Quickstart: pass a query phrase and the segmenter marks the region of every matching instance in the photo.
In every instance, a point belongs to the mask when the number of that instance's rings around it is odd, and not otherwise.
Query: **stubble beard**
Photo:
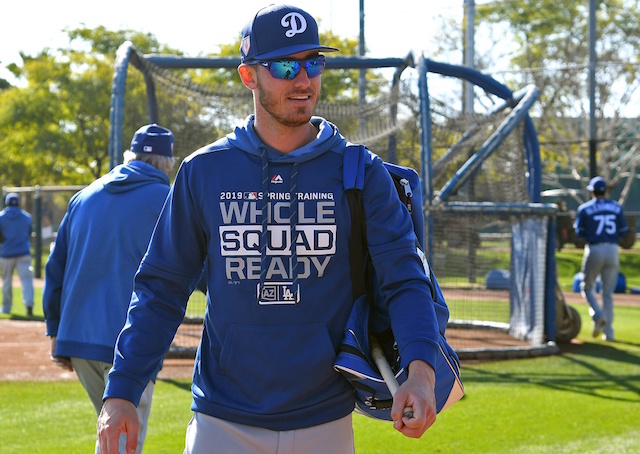
[[[309,123],[318,101],[317,97],[313,102],[312,108],[308,111],[307,107],[303,106],[288,110],[282,108],[278,108],[279,104],[279,99],[271,95],[270,92],[263,87],[258,79],[258,100],[262,108],[266,113],[283,126],[292,127],[297,127]],[[310,94],[313,100],[313,92],[310,90],[303,94]]]

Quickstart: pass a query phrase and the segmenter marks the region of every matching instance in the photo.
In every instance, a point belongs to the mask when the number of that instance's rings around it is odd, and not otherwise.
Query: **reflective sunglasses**
[[[309,58],[300,60],[289,59],[285,60],[257,61],[249,63],[247,64],[258,64],[263,66],[268,69],[273,78],[289,80],[296,78],[302,67],[304,67],[309,78],[313,78],[318,76],[323,72],[325,65],[325,57],[321,55]]]

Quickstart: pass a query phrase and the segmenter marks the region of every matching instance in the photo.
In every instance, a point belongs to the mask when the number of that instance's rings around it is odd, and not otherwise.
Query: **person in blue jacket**
[[[583,281],[581,285],[581,292],[583,297],[590,306],[589,312],[593,321],[593,337],[597,337],[602,334],[605,341],[614,341],[613,317],[614,319],[613,296],[618,280],[620,259],[619,258],[618,240],[625,235],[628,230],[622,207],[616,201],[606,198],[607,183],[600,175],[590,179],[587,189],[591,194],[591,199],[578,207],[574,228],[577,235],[587,241],[584,250],[582,264]],[[595,288],[595,283],[599,274],[601,276],[602,290],[602,307],[598,303]]]
[[[51,337],[51,360],[64,369],[75,372],[99,415],[108,372],[113,362],[116,339],[125,322],[133,287],[133,277],[147,248],[152,232],[170,188],[169,178],[175,163],[173,152],[174,137],[171,131],[155,124],[140,127],[135,133],[129,150],[124,152],[123,164],[117,166],[72,197],[58,230],[54,246],[46,263],[43,293],[43,306],[46,323],[46,334]],[[161,365],[157,364],[141,386],[141,398],[137,413],[141,429],[138,434],[138,453],[142,450],[150,411],[155,377]]]
[[[0,213],[0,265],[2,270],[3,290],[2,312],[7,314],[12,312],[13,290],[12,284],[14,271],[16,269],[22,286],[22,297],[27,316],[32,316],[34,303],[33,274],[31,263],[31,257],[30,242],[32,230],[32,216],[20,207],[18,194],[13,192],[6,195],[5,200],[5,207]]]
[[[307,12],[292,6],[276,5],[260,10],[242,31],[240,77],[254,96],[254,113],[230,134],[188,156],[181,165],[136,278],[127,322],[120,336],[98,423],[101,453],[116,453],[119,434],[127,432],[129,450],[135,446],[137,428],[135,410],[144,385],[168,350],[185,313],[188,296],[206,263],[208,289],[203,331],[195,361],[192,388],[192,419],[187,428],[185,453],[237,452],[248,453],[284,452],[337,453],[354,452],[352,418],[355,402],[352,387],[333,367],[353,303],[349,267],[350,212],[343,184],[343,157],[348,143],[331,122],[312,115],[319,97],[324,58],[320,53],[338,50],[320,45],[316,21]],[[370,252],[382,293],[388,303],[392,325],[408,377],[394,397],[392,414],[395,428],[410,437],[419,437],[435,422],[434,369],[439,336],[434,307],[423,302],[432,298],[422,262],[416,251],[412,223],[380,158],[368,153],[362,193]],[[403,416],[403,408],[413,406],[415,417]]]

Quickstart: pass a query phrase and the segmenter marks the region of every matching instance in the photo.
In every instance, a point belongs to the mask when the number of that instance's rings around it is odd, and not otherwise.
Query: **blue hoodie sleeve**
[[[362,194],[366,220],[369,248],[383,300],[387,302],[393,332],[398,345],[402,362],[405,367],[413,360],[423,360],[435,368],[439,338],[438,325],[432,299],[430,283],[425,273],[422,261],[417,252],[412,222],[409,212],[403,208],[391,178],[378,157],[374,157],[372,164],[367,170]]]
[[[68,213],[65,213],[58,229],[54,246],[46,263],[45,268],[45,280],[43,288],[43,308],[46,324],[46,335],[51,336],[57,336],[58,328],[60,322],[61,312],[61,300],[65,269],[67,260]]]
[[[201,277],[206,250],[206,239],[200,225],[196,207],[189,188],[188,167],[183,162],[154,231],[146,254],[135,277],[134,288],[126,323],[117,340],[114,362],[103,398],[117,397],[129,400],[137,405],[143,390],[167,352],[175,334],[184,317],[188,299]]]

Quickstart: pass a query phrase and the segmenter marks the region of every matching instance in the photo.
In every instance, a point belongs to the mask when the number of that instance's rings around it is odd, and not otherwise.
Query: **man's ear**
[[[238,66],[238,72],[244,85],[248,88],[252,90],[257,87],[257,75],[254,65],[250,65],[242,64]]]

